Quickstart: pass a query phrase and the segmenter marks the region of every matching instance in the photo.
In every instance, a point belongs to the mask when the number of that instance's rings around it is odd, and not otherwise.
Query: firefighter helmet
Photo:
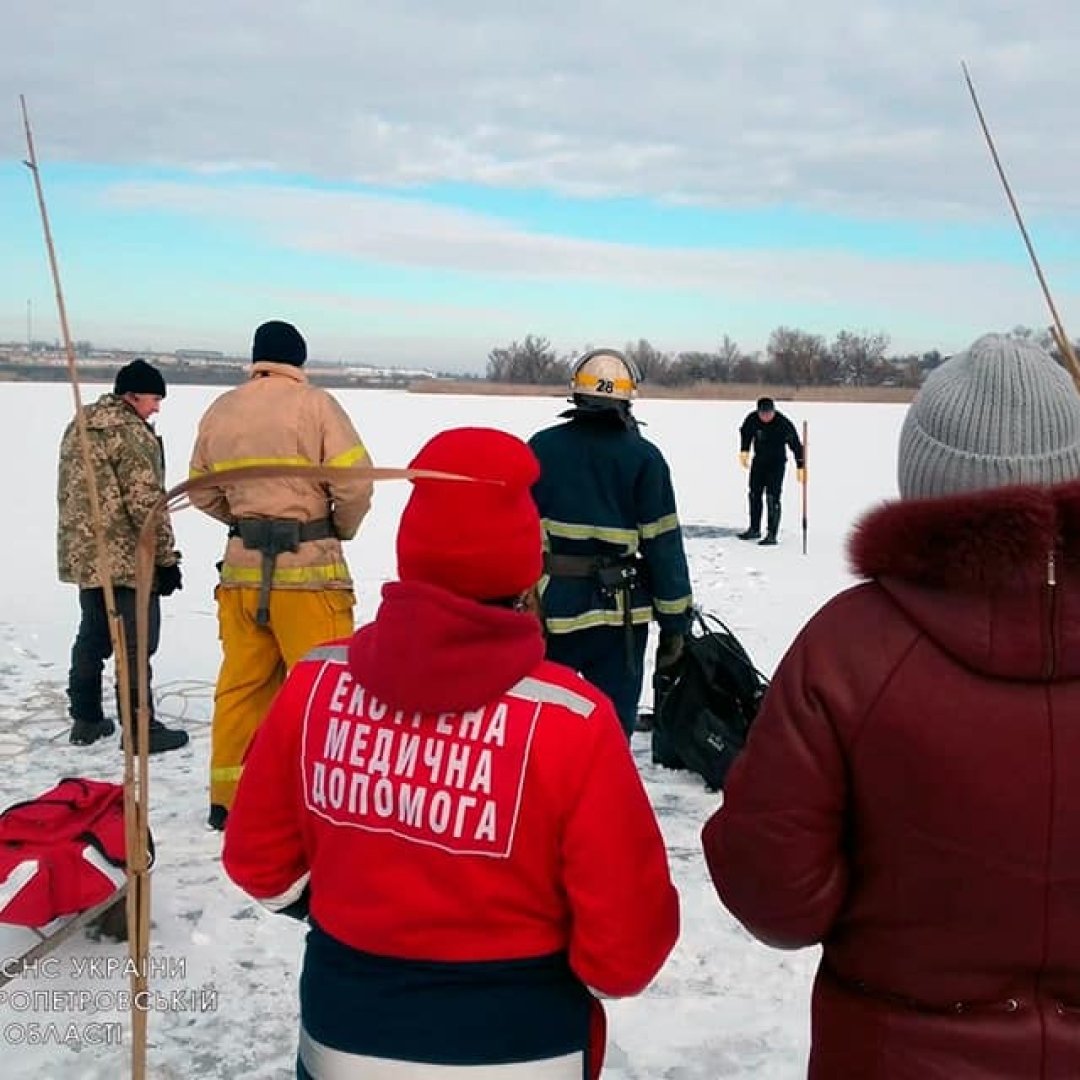
[[[640,378],[636,366],[621,353],[613,349],[596,349],[587,353],[578,360],[573,369],[571,377],[571,390],[574,395],[581,395],[614,401],[629,401],[635,396]]]

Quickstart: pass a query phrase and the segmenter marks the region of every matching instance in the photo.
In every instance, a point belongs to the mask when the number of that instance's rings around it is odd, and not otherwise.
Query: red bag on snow
[[[0,923],[37,927],[44,926],[58,918],[84,911],[107,899],[125,881],[126,855],[123,810],[123,788],[119,784],[67,777],[49,791],[32,800],[15,804],[0,812]],[[152,862],[154,845],[149,844]]]

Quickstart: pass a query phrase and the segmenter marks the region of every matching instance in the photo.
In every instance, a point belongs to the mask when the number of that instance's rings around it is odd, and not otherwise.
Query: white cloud
[[[109,201],[131,209],[167,211],[249,227],[283,248],[353,258],[374,264],[426,270],[436,268],[505,281],[594,285],[630,293],[626,306],[640,322],[621,326],[615,339],[647,332],[648,308],[676,295],[698,309],[694,319],[761,342],[770,325],[786,322],[829,333],[857,321],[892,332],[898,348],[923,348],[938,334],[959,335],[946,344],[959,348],[966,335],[984,329],[987,313],[1013,312],[1010,324],[1045,319],[1033,277],[1023,269],[989,262],[880,258],[840,251],[778,251],[657,248],[537,234],[491,216],[404,199],[254,186],[219,187],[161,183],[125,183],[111,188]],[[482,325],[489,336],[499,327],[516,336],[530,328],[522,312],[433,303],[426,298],[414,304],[398,304],[397,314],[445,323],[459,331],[469,324]],[[612,328],[575,310],[560,320],[560,333],[594,338],[609,336]],[[394,303],[319,295],[323,307],[387,313]],[[670,342],[669,347],[704,347],[691,327],[688,340]],[[759,307],[766,296],[776,313],[763,325]]]
[[[283,173],[393,185],[448,181],[547,188],[586,194],[636,194],[733,206],[784,203],[855,213],[935,217],[1000,213],[1000,198],[961,78],[958,61],[968,59],[1014,182],[1031,212],[1075,214],[1080,206],[1074,178],[1080,170],[1080,134],[1075,123],[1075,42],[1080,39],[1080,6],[1069,0],[1038,0],[1009,6],[976,0],[869,0],[854,7],[845,0],[757,0],[751,5],[731,0],[552,0],[523,6],[483,0],[382,3],[358,0],[303,0],[297,3],[147,0],[96,5],[60,0],[47,5],[8,5],[0,99],[27,93],[42,151],[52,159],[207,169],[269,167]],[[21,155],[21,132],[15,122],[0,129],[0,154]]]
[[[82,3],[58,0],[49,5],[7,5],[0,98],[28,97],[39,151],[46,166],[67,162],[183,169],[206,182],[117,184],[109,195],[119,206],[175,212],[243,227],[284,248],[407,268],[470,274],[492,288],[446,299],[390,300],[312,291],[279,266],[273,282],[310,326],[325,321],[327,352],[376,349],[383,356],[425,351],[474,364],[494,342],[530,331],[559,333],[561,347],[647,334],[665,348],[702,348],[724,330],[755,347],[778,322],[829,332],[855,323],[892,332],[895,347],[960,346],[1003,311],[1011,322],[1044,323],[1041,299],[1024,265],[878,258],[842,251],[661,250],[529,232],[513,222],[423,202],[311,189],[311,179],[393,187],[450,182],[557,191],[573,195],[635,195],[733,208],[776,205],[909,220],[1007,223],[1005,205],[960,74],[959,60],[969,61],[1016,193],[1039,235],[1080,212],[1080,129],[1075,122],[1080,5],[1068,0],[993,5],[982,0],[892,0],[735,3],[731,0],[552,0],[526,6],[493,0],[297,0]],[[228,323],[211,324],[208,304],[180,314],[145,310],[141,326],[95,303],[79,320],[82,334],[117,341],[247,346],[230,337],[277,299],[265,282],[237,281]],[[554,282],[597,286],[599,309],[546,298]],[[14,108],[9,125],[0,125],[0,152],[15,161],[26,153]],[[1080,307],[1061,266],[1049,265],[1062,311]],[[271,186],[219,182],[252,169],[278,176]],[[18,310],[0,328],[21,336]]]

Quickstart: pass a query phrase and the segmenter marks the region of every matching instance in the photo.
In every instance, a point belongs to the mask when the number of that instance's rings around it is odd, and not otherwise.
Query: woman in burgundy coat
[[[873,511],[858,526],[850,546],[855,568],[867,581],[833,598],[805,627],[781,663],[744,755],[731,772],[723,806],[704,827],[703,844],[715,885],[724,904],[760,939],[779,948],[824,946],[814,990],[809,1076],[815,1080],[1065,1080],[1080,1075],[1080,399],[1065,372],[1035,345],[989,334],[933,372],[906,417],[899,446],[899,500]]]

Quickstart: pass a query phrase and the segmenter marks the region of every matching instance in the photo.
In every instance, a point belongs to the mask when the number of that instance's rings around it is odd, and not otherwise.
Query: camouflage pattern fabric
[[[164,490],[164,461],[161,443],[151,426],[118,396],[106,394],[84,409],[104,527],[111,580],[117,586],[135,587],[135,555],[140,528]],[[61,441],[58,475],[58,567],[60,580],[87,588],[104,585],[98,566],[98,554],[77,427],[74,419],[68,426]],[[167,513],[160,519],[155,538],[155,564],[168,566],[178,561],[171,524]]]

